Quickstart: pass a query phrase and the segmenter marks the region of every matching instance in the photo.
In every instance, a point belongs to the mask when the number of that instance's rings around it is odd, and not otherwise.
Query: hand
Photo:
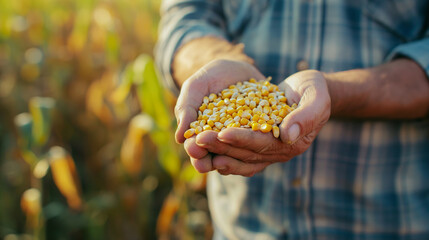
[[[243,61],[221,60],[215,60],[206,65],[185,81],[182,86],[180,94],[175,107],[175,115],[178,123],[178,127],[176,133],[176,141],[179,143],[184,143],[185,149],[189,156],[194,167],[201,172],[207,172],[213,170],[212,159],[212,155],[204,148],[195,144],[195,137],[188,139],[183,138],[184,132],[188,129],[191,122],[197,120],[198,109],[202,102],[204,96],[214,93],[219,92],[230,85],[242,81],[249,80],[250,78],[261,79],[266,78],[252,65]],[[213,134],[217,134],[217,132],[209,131]]]
[[[314,70],[310,70],[297,73],[289,77],[279,85],[280,89],[285,91],[288,100],[288,104],[299,103],[298,108],[285,117],[280,126],[280,139],[274,138],[272,134],[257,132],[248,129],[238,128],[229,128],[222,131],[218,134],[211,131],[203,132],[190,141],[200,147],[195,154],[201,156],[210,152],[207,158],[212,158],[212,167],[222,174],[234,174],[246,176],[251,176],[262,170],[271,163],[287,161],[296,156],[304,152],[311,144],[319,131],[324,125],[330,117],[331,106],[331,102],[326,82],[323,74]]]

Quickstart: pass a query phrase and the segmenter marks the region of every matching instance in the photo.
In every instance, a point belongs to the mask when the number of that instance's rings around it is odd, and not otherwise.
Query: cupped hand
[[[229,128],[222,131],[218,134],[212,131],[207,131],[200,134],[192,140],[192,146],[199,146],[199,153],[193,152],[187,152],[196,155],[190,156],[198,158],[203,155],[210,154],[212,162],[212,168],[216,169],[222,174],[234,174],[246,176],[251,176],[258,172],[262,171],[268,165],[275,162],[284,162],[304,152],[311,144],[320,130],[330,117],[331,105],[331,101],[326,82],[322,73],[314,70],[310,70],[297,73],[284,80],[279,86],[280,89],[285,91],[289,104],[298,103],[298,108],[287,115],[284,119],[280,126],[280,138],[274,138],[271,133],[263,133],[241,128]]]
[[[264,76],[252,65],[244,61],[224,60],[214,60],[206,65],[186,80],[182,86],[175,108],[175,114],[178,126],[175,135],[177,143],[184,143],[185,149],[189,156],[194,167],[201,172],[207,172],[213,170],[212,159],[214,155],[210,153],[206,149],[195,144],[195,137],[187,139],[184,136],[184,132],[188,129],[191,122],[196,120],[198,115],[198,109],[202,102],[203,98],[211,93],[217,93],[231,85],[241,81],[245,81],[251,78],[260,79],[264,79]],[[213,131],[212,133],[217,133]]]

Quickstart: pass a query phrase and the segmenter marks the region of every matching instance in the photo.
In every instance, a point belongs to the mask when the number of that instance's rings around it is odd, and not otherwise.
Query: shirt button
[[[308,62],[304,60],[300,60],[297,64],[296,67],[298,71],[301,71],[309,69],[309,64]]]

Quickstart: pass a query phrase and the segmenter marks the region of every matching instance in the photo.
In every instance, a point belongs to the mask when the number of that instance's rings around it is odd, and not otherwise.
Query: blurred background
[[[174,142],[175,119],[173,115],[174,97],[161,86],[156,68],[153,62],[153,48],[156,43],[160,0],[0,0],[0,238],[6,240],[29,239],[207,239],[211,237],[212,231],[205,192],[205,176],[196,172],[189,164],[182,147]]]

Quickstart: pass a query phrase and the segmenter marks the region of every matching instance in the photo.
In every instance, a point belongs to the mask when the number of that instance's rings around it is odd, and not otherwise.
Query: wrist
[[[178,49],[172,63],[172,75],[178,86],[181,86],[185,80],[202,67],[213,60],[221,59],[242,61],[253,64],[253,60],[244,53],[244,44],[238,44],[234,45],[224,39],[212,36],[207,36],[200,38],[194,39],[188,42]]]
[[[356,69],[352,70],[337,72],[322,73],[326,81],[330,98],[331,98],[331,116],[336,117],[358,117],[361,109],[364,109],[370,99],[368,94],[373,87],[370,80],[371,76],[371,72],[364,69]]]

